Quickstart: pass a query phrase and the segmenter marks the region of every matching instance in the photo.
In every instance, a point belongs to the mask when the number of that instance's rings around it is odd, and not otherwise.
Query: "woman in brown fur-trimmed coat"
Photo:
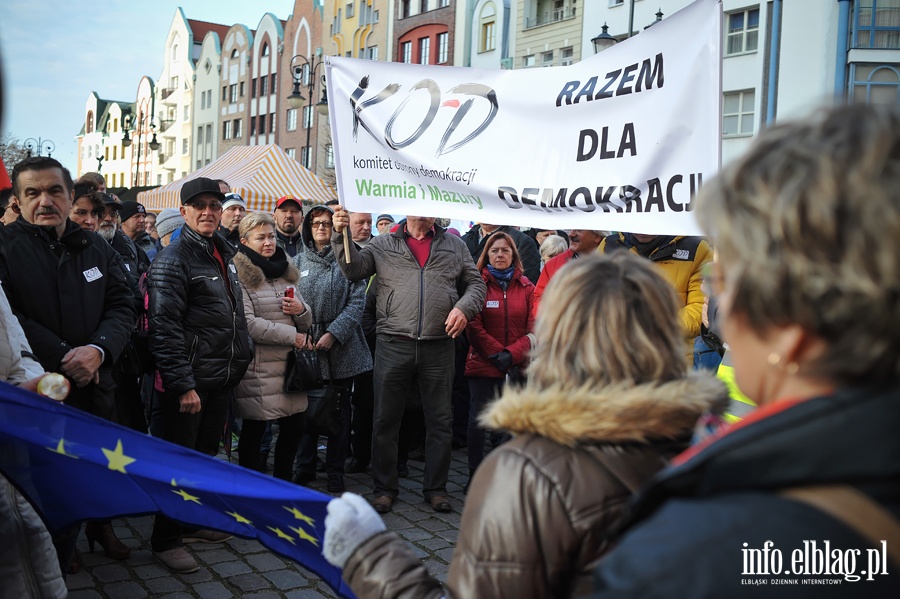
[[[698,416],[727,398],[723,384],[707,374],[689,374],[682,355],[683,345],[674,293],[648,262],[623,252],[609,257],[586,257],[568,264],[549,284],[536,325],[537,342],[527,384],[523,388],[509,387],[481,418],[486,427],[512,432],[514,439],[491,452],[475,473],[462,517],[460,532],[444,590],[398,534],[373,525],[367,507],[348,494],[329,504],[323,553],[329,561],[344,568],[343,577],[358,597],[472,597],[511,598],[566,597],[589,587],[590,570],[609,547],[608,535],[624,518],[630,496],[689,443]]]
[[[293,299],[285,296],[285,288],[290,285],[296,287],[301,276],[283,250],[276,245],[275,224],[270,214],[254,211],[241,222],[239,251],[233,260],[242,290],[244,309],[250,335],[255,344],[255,356],[235,393],[235,415],[244,419],[238,446],[240,466],[259,469],[261,443],[267,420],[279,420],[279,434],[274,450],[274,477],[291,480],[294,459],[304,428],[303,414],[307,406],[306,393],[283,393],[283,385],[287,356],[291,349],[308,346],[307,332],[312,324],[311,312],[296,288]]]

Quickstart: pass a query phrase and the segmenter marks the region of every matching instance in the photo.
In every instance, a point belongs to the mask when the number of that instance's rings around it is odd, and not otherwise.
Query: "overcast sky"
[[[187,18],[231,25],[241,23],[255,30],[265,12],[272,12],[278,19],[286,20],[293,9],[294,0],[182,0],[3,0],[0,57],[3,69],[2,90],[4,97],[4,111],[0,128],[0,136],[12,135],[22,141],[28,138],[51,139],[57,147],[53,155],[74,173],[77,166],[75,136],[79,133],[84,116],[84,107],[90,92],[94,91],[103,99],[134,101],[141,77],[148,74],[155,82],[162,71],[165,39],[178,7],[182,7]]]

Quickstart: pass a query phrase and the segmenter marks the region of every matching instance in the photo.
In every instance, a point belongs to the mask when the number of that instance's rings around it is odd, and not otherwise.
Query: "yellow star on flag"
[[[137,460],[124,454],[121,438],[119,439],[114,450],[110,450],[105,448],[101,448],[103,453],[108,461],[108,469],[127,474],[125,467]]]
[[[318,539],[308,533],[300,527],[289,527],[289,529],[297,533],[301,540],[305,540],[311,543],[317,547],[319,546]]]
[[[252,522],[241,515],[235,512],[226,512],[226,514],[232,516],[239,523],[247,524],[252,526]]]
[[[308,516],[304,514],[298,509],[295,507],[291,507],[283,506],[285,510],[291,512],[295,518],[304,522],[310,526],[315,526],[315,520]]]
[[[289,535],[285,533],[279,528],[267,527],[270,531],[275,533],[278,537],[288,541],[293,545],[296,544],[294,539]]]
[[[183,490],[179,490],[177,491],[171,491],[174,493],[182,497],[185,501],[193,501],[199,505],[203,505],[202,504],[197,496],[194,496]]]
[[[56,448],[47,447],[48,450],[74,459],[80,459],[73,454],[67,453],[65,449],[65,441],[61,438],[58,443]]]

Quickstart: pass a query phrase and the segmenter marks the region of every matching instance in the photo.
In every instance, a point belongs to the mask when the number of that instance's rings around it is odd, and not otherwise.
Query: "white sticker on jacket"
[[[680,260],[690,260],[690,254],[688,250],[684,249],[679,249],[674,252],[674,258]]]
[[[126,269],[130,272],[130,265],[127,263],[123,263]]]
[[[231,272],[236,274],[236,269],[233,263],[229,263],[229,268]]]
[[[308,277],[309,275],[309,270],[303,270],[305,271],[301,271],[301,277]]]
[[[485,307],[488,308],[499,308],[501,303],[497,300],[489,300],[491,301],[487,301]]]
[[[100,271],[98,267],[94,267],[88,270],[83,271],[83,275],[88,282],[92,282],[99,279],[103,277],[103,275]]]

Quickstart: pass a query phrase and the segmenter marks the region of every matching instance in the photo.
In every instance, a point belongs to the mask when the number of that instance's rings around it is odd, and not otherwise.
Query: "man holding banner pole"
[[[379,513],[389,513],[399,493],[397,466],[398,436],[402,416],[414,384],[418,386],[425,418],[426,429],[423,495],[436,512],[452,512],[446,489],[451,449],[451,406],[454,365],[454,338],[463,332],[469,320],[480,311],[487,290],[466,246],[459,238],[449,235],[430,218],[409,216],[405,225],[393,233],[376,237],[364,248],[344,244],[344,233],[349,227],[349,213],[340,206],[335,206],[332,246],[343,274],[351,281],[366,279],[377,273],[379,284],[376,298],[377,336],[374,370],[375,397],[372,464],[375,495],[372,504]]]

